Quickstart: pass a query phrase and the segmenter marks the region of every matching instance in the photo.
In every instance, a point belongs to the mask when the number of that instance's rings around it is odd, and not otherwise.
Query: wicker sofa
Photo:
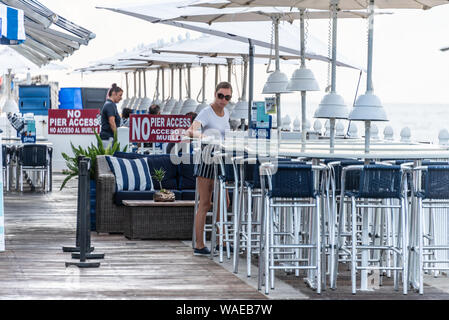
[[[98,156],[96,163],[96,231],[99,233],[124,233],[124,217],[131,208],[123,205],[122,201],[127,200],[152,200],[155,191],[126,191],[116,192],[115,176],[110,169],[105,156]],[[166,172],[166,176],[162,182],[162,187],[174,192],[177,200],[195,200],[195,180],[193,176],[193,163],[176,165],[171,162],[169,154],[161,155],[143,155],[132,153],[120,153],[115,154],[114,156],[123,158],[134,159],[142,157],[147,159],[149,166],[151,175],[153,175],[155,169],[163,168]],[[158,183],[154,183],[154,188],[156,191],[160,189]],[[186,226],[191,229],[193,226]]]

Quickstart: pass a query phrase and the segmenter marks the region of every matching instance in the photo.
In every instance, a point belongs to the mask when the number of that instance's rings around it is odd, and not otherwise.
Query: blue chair
[[[356,295],[356,274],[359,269],[362,273],[361,280],[362,289],[367,288],[367,280],[368,270],[377,270],[381,271],[390,270],[394,271],[394,288],[398,290],[399,271],[402,271],[403,294],[407,294],[408,284],[408,236],[407,209],[408,205],[407,196],[407,168],[403,166],[374,164],[361,166],[350,166],[343,168],[342,179],[342,197],[347,196],[351,198],[351,246],[340,248],[350,253],[351,261],[351,271],[352,293]],[[375,216],[371,213],[376,214],[377,210],[369,210],[378,208],[382,210],[390,209],[392,220],[384,219],[384,223],[380,222],[380,229],[391,229],[396,243],[389,241],[390,238],[382,233],[378,238],[372,234],[370,240],[369,229],[369,218]],[[346,174],[351,171],[360,171],[359,185],[357,190],[345,190],[345,180]],[[386,265],[382,255],[393,253],[394,266]],[[371,220],[374,227],[378,223],[377,216]],[[362,256],[361,266],[357,257],[360,252]],[[381,252],[380,257],[375,257],[374,252]],[[358,229],[358,221],[362,226],[361,230]],[[399,215],[392,210],[399,209]],[[399,205],[393,203],[399,201]],[[386,217],[386,211],[382,211]]]
[[[235,158],[234,165],[242,178],[240,182],[239,197],[239,222],[236,235],[240,240],[235,242],[237,247],[237,253],[240,249],[246,252],[247,277],[251,277],[251,260],[253,254],[258,254],[260,235],[260,223],[261,201],[262,197],[259,172],[261,163],[259,159],[246,155]],[[285,158],[287,159],[277,158],[276,162],[287,162],[296,161],[296,159]],[[234,272],[238,273],[238,262],[239,256],[235,255],[236,259],[234,266]]]
[[[265,293],[269,294],[269,288],[274,289],[275,269],[293,270],[304,270],[308,272],[306,282],[320,294],[322,281],[321,268],[321,210],[319,189],[315,185],[316,178],[320,171],[327,171],[327,167],[322,165],[316,166],[292,162],[280,162],[275,166],[269,163],[265,163],[260,166],[261,185],[264,202],[262,206],[260,251],[259,264],[259,290],[262,286],[263,278],[265,279]],[[286,219],[293,218],[292,229],[288,230],[284,228],[283,217],[284,214]],[[300,236],[301,225],[304,221],[310,229],[307,235]],[[306,260],[299,257],[299,250],[307,250]]]
[[[50,190],[49,187],[50,185],[49,180],[51,177],[50,152],[48,146],[40,144],[25,144],[17,147],[17,156],[20,190],[22,193],[23,189],[24,171],[29,172],[39,172],[41,175],[42,187],[45,192]]]
[[[412,216],[411,247],[411,266],[413,275],[418,277],[418,284],[412,281],[412,285],[417,286],[420,294],[424,294],[424,287],[423,282],[424,274],[430,271],[436,271],[449,270],[448,266],[449,260],[438,258],[437,251],[444,251],[449,252],[449,243],[440,244],[435,242],[435,215],[440,214],[447,215],[447,210],[437,210],[449,208],[449,166],[447,162],[423,162],[424,166],[421,166],[414,169],[414,178],[418,180],[421,173],[421,185],[415,190],[415,194],[418,200],[418,206],[417,215]],[[427,229],[425,225],[425,214],[428,209],[428,213],[429,223]],[[416,261],[417,266],[413,265]]]

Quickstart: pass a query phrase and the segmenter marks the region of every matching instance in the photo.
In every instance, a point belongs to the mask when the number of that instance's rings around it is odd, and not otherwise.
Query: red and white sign
[[[147,114],[136,115],[132,114],[130,117],[130,142],[135,142],[139,143],[148,142],[158,143],[175,142],[180,142],[185,131],[190,127],[192,120],[191,116],[177,115],[145,115]]]
[[[62,135],[75,134],[83,135],[94,134],[94,132],[99,133],[101,128],[97,115],[99,115],[99,109],[73,110],[64,110],[50,109],[48,115],[48,134]]]

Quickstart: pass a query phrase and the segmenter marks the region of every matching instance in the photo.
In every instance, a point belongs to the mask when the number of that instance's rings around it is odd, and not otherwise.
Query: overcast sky
[[[425,11],[411,10],[392,10],[393,15],[377,16],[375,21],[374,66],[373,79],[375,92],[384,103],[438,103],[449,104],[449,52],[440,52],[441,47],[449,46],[449,4]],[[90,62],[109,57],[125,49],[133,48],[142,43],[150,43],[162,38],[167,41],[189,31],[169,26],[149,23],[139,19],[104,10],[95,9],[95,5],[118,6],[128,2],[121,0],[100,1],[96,0],[39,0],[47,7],[64,17],[96,33],[96,38],[63,62],[73,67],[87,66]],[[355,62],[366,64],[367,27],[365,20],[339,20],[338,31],[338,50]],[[114,80],[123,84],[123,76],[119,74],[101,74],[83,77],[79,75],[61,76],[51,81],[60,81],[60,86],[109,86]],[[338,67],[337,84],[337,92],[343,95],[348,104],[352,104],[358,79],[358,72]],[[310,21],[309,32],[324,42],[328,40],[329,21]],[[326,85],[327,73],[327,64],[322,62],[311,62],[307,64],[313,70],[323,90]],[[256,72],[256,85],[255,90],[260,91],[266,78],[265,67],[259,66]],[[292,65],[281,65],[281,69],[290,76],[294,69]],[[324,91],[310,94],[311,100],[319,101]],[[144,0],[131,3],[155,3],[161,0]],[[359,90],[365,91],[365,77]],[[199,35],[191,32],[193,37]]]

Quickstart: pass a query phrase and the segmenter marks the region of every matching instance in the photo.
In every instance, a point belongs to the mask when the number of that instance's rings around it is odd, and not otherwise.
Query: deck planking
[[[75,241],[77,180],[72,180],[63,191],[58,191],[64,176],[54,173],[54,189],[52,193],[32,192],[26,189],[24,193],[14,192],[5,193],[4,200],[5,212],[6,252],[0,253],[0,300],[10,299],[69,300],[75,299],[84,300],[142,300],[146,299],[187,300],[197,299],[214,300],[243,299],[248,300],[285,298],[290,299],[355,300],[401,300],[430,299],[434,300],[449,299],[449,278],[442,276],[435,279],[426,276],[425,294],[421,296],[411,290],[407,296],[393,290],[392,279],[386,279],[383,287],[374,291],[362,292],[352,295],[349,272],[343,268],[339,276],[337,290],[324,289],[320,296],[306,286],[302,278],[276,270],[276,277],[277,288],[268,297],[257,291],[255,284],[256,271],[249,282],[245,275],[245,267],[240,268],[240,274],[236,276],[232,272],[231,261],[226,261],[222,264],[203,257],[193,257],[189,241],[153,241],[128,240],[122,235],[92,233],[92,244],[98,253],[106,253],[99,269],[79,269],[75,267],[65,268],[65,262],[73,261],[69,253],[62,252],[62,246],[73,246]],[[286,286],[290,287],[286,295],[281,292]],[[253,265],[257,266],[257,259],[253,259]],[[242,254],[241,262],[246,258]]]
[[[73,246],[75,242],[77,199],[77,180],[72,180],[63,191],[58,191],[64,176],[54,173],[53,192],[43,193],[39,191],[9,192],[4,194],[6,245],[6,251],[0,254],[0,299],[5,300],[9,299],[70,300],[74,299],[91,300],[114,299],[211,299],[266,299],[266,297],[208,258],[192,256],[192,249],[180,241],[129,241],[122,235],[113,235],[92,233],[92,243],[96,252],[105,254],[105,259],[100,261],[102,267],[91,269],[79,269],[75,267],[65,267],[65,262],[73,261],[70,254],[62,252],[62,246]]]

